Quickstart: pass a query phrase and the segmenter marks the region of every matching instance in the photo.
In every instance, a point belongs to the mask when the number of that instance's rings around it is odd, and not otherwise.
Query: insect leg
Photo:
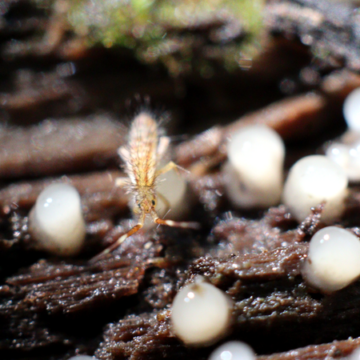
[[[127,148],[123,146],[121,147],[117,150],[118,154],[122,159],[125,163],[128,161],[129,161],[130,155],[130,154]]]
[[[156,223],[160,225],[164,225],[172,227],[176,227],[192,229],[200,229],[200,224],[196,222],[182,222],[170,220],[161,219],[156,216],[158,215],[153,215],[154,221]]]
[[[171,161],[165,165],[165,166],[160,169],[156,171],[156,173],[155,177],[159,177],[158,176],[170,171],[174,169],[177,171],[180,169],[188,173],[189,171],[183,168],[176,164],[172,161]]]
[[[145,218],[145,214],[143,215],[142,215],[139,221],[139,223],[132,228],[126,233],[124,234],[115,242],[99,254],[88,261],[93,264],[99,260],[119,247],[127,238],[131,236],[138,231],[143,227]]]
[[[115,186],[118,187],[124,187],[128,185],[129,185],[129,179],[124,177],[119,177],[115,179]]]

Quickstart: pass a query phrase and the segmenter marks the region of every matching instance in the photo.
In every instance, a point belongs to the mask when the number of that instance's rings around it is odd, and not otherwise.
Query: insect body
[[[125,171],[129,178],[119,178],[116,182],[116,186],[123,186],[127,188],[127,192],[133,194],[134,198],[134,207],[133,212],[139,216],[138,224],[136,225],[118,239],[114,244],[91,260],[94,261],[116,249],[124,241],[143,227],[146,216],[151,216],[153,220],[156,224],[165,225],[173,227],[189,228],[198,229],[200,224],[192,222],[178,222],[170,220],[161,219],[156,212],[157,197],[165,198],[161,194],[156,192],[156,181],[159,176],[177,167],[175,163],[171,161],[163,167],[158,169],[159,164],[169,146],[169,138],[165,136],[159,136],[158,126],[155,120],[145,111],[135,117],[131,126],[127,145],[119,148],[118,153],[124,162],[125,166]]]

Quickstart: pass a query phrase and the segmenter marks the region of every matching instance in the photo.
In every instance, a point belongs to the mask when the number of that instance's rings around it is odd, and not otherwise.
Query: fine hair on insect
[[[129,237],[141,229],[144,225],[146,217],[151,217],[156,224],[182,228],[199,229],[199,224],[195,222],[181,222],[170,220],[166,220],[159,217],[156,211],[157,198],[161,198],[167,204],[167,200],[156,189],[157,180],[159,176],[166,173],[171,170],[179,168],[173,161],[168,162],[165,166],[159,168],[159,164],[167,151],[170,143],[169,137],[160,134],[157,121],[146,111],[141,111],[133,120],[130,127],[127,144],[118,149],[118,153],[124,163],[124,170],[128,177],[116,179],[116,186],[124,187],[127,191],[127,193],[133,195],[134,207],[133,211],[138,217],[138,223],[126,233],[120,237],[117,241],[91,260],[93,263],[116,249]]]

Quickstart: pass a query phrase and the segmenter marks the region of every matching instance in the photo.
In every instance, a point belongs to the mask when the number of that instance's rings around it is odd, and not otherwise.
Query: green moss
[[[208,60],[206,64],[200,61],[205,67],[206,71],[200,69],[200,73],[210,74],[211,61],[220,60],[227,69],[232,69],[238,67],[240,58],[254,56],[261,40],[263,0],[132,0],[72,0],[67,16],[69,23],[77,35],[85,37],[89,46],[101,44],[107,47],[120,46],[133,49],[140,60],[148,63],[161,62],[166,65],[173,75],[177,75],[185,71],[194,70],[193,58]]]

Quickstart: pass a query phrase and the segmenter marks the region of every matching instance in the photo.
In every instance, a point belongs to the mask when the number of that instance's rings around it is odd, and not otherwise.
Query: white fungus
[[[347,360],[360,360],[360,348],[358,348],[354,350],[347,358]]]
[[[360,274],[360,241],[356,236],[346,230],[334,226],[330,226],[322,229],[315,234],[311,239],[307,258],[302,270],[302,274],[309,284],[325,292],[332,292],[344,288],[356,279]]]
[[[360,182],[360,137],[355,142],[348,144],[337,142],[335,142],[328,147],[326,151],[326,156],[333,161],[342,167],[348,177],[349,181],[354,182]]]
[[[344,117],[348,126],[350,130],[360,133],[360,105],[359,107],[360,101],[360,88],[357,88],[350,93],[345,100],[343,106],[343,111]]]
[[[231,202],[236,206],[242,208],[263,207],[267,207],[278,204],[281,197],[283,177],[283,165],[285,152],[285,148],[282,140],[278,134],[273,130],[263,125],[254,125],[242,128],[232,135],[228,145],[228,161],[224,167],[226,192]]]
[[[202,277],[197,277],[195,282],[184,287],[179,291],[174,300],[172,307],[172,313],[171,318],[173,331],[183,342],[189,345],[207,345],[216,341],[226,333],[230,323],[230,318],[232,306],[232,302],[225,293],[211,284],[204,282]]]
[[[342,135],[338,142],[332,143],[326,151],[326,155],[327,157],[341,166],[347,174],[349,181],[354,182],[360,182],[360,88],[357,88],[346,97],[343,106],[343,111],[344,117],[348,126],[348,131]]]
[[[85,355],[77,355],[79,356],[70,357],[72,358],[68,359],[69,360],[97,360],[96,358],[91,356]]]
[[[283,199],[284,204],[288,206],[292,215],[300,222],[304,220],[310,213],[311,208],[325,201],[325,206],[322,215],[323,222],[329,222],[334,220],[341,216],[344,209],[344,200],[347,194],[347,186],[348,182],[347,177],[344,171],[341,167],[324,156],[318,155],[303,158],[296,162],[290,170],[289,174],[284,186]]]
[[[225,343],[214,350],[210,355],[209,360],[255,360],[256,356],[253,350],[250,346],[245,343],[238,341],[231,341],[226,343]]]
[[[157,194],[157,204],[156,211],[160,216],[164,216],[168,210],[170,210],[171,218],[175,220],[181,219],[188,209],[189,198],[186,196],[187,190],[187,182],[183,172],[180,168],[179,170],[172,170],[166,173],[159,176],[158,181],[156,188]],[[166,205],[164,198],[168,202]]]
[[[29,218],[29,226],[31,235],[36,242],[35,246],[39,249],[49,252],[56,255],[69,256],[77,254],[81,249],[84,243],[86,230],[81,208],[80,196],[77,190],[72,186],[68,184],[59,183],[50,185],[43,190],[38,197],[35,204],[30,213]]]

